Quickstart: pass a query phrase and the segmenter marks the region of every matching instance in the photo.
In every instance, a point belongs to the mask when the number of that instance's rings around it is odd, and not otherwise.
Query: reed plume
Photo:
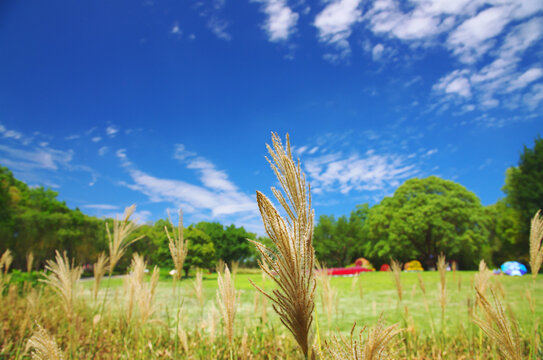
[[[203,309],[205,300],[204,298],[203,283],[203,271],[202,269],[198,269],[197,268],[195,281],[193,283],[194,291],[197,302],[201,309]]]
[[[301,169],[300,161],[296,164],[293,159],[288,134],[286,140],[286,147],[283,147],[281,140],[276,133],[272,133],[273,148],[267,145],[271,160],[267,158],[282,188],[285,195],[278,190],[272,187],[272,192],[287,214],[286,218],[282,217],[268,198],[257,190],[257,201],[267,235],[272,241],[277,250],[268,248],[263,244],[255,241],[251,241],[262,256],[259,262],[260,267],[279,286],[269,294],[251,282],[253,286],[270,299],[273,303],[273,307],[283,323],[294,336],[306,358],[310,350],[309,338],[313,317],[316,282],[314,275],[314,267],[315,259],[313,245],[312,246],[314,213],[311,207],[310,185],[306,184],[305,176]]]
[[[222,317],[224,322],[225,332],[230,344],[233,344],[234,328],[234,322],[236,313],[237,301],[237,295],[230,271],[226,265],[225,268],[224,275],[218,273],[218,282],[217,299]]]
[[[34,255],[32,251],[30,251],[26,256],[26,262],[27,272],[29,273],[31,272],[33,267]]]
[[[219,259],[216,264],[215,269],[216,267],[216,272],[219,274],[223,274],[225,269],[226,264],[225,263],[222,259]]]
[[[442,321],[444,318],[444,316],[447,298],[446,283],[446,263],[445,256],[442,252],[439,256],[438,254],[437,268],[440,276],[440,294],[439,301],[441,306],[442,312]]]
[[[174,224],[169,216],[169,221],[172,228],[172,232],[171,236],[167,227],[164,227],[166,233],[169,241],[169,249],[172,257],[176,272],[174,275],[174,281],[180,278],[182,273],[183,267],[188,251],[188,240],[185,240],[183,234],[183,214],[181,210],[179,210],[179,219],[177,231],[176,235]]]
[[[317,278],[321,288],[321,297],[323,310],[327,316],[327,322],[329,330],[332,323],[332,318],[334,306],[336,302],[336,292],[331,285],[330,278],[328,274],[326,269],[322,269],[318,273]]]
[[[140,318],[142,324],[146,323],[155,311],[154,306],[154,300],[159,278],[159,269],[155,266],[152,273],[151,278],[148,284],[144,282],[146,263],[142,255],[135,253],[132,258],[130,274],[128,276],[128,287],[129,295],[127,313],[127,317],[130,319],[132,315],[134,307],[137,304],[139,312]]]
[[[7,248],[0,258],[0,272],[1,272],[3,267],[4,274],[5,276],[8,272],[10,267],[13,260],[13,257],[10,250],[8,249]]]
[[[402,264],[394,259],[391,259],[391,267],[392,273],[394,277],[396,287],[399,300],[402,301],[403,287],[402,288],[401,278]]]
[[[56,342],[54,338],[43,328],[37,324],[37,328],[27,343],[27,349],[31,349],[31,358],[34,360],[63,360],[64,358],[63,354]]]
[[[364,342],[363,335],[367,328],[365,327],[359,332],[358,341],[354,337],[355,323],[351,331],[350,341],[341,336],[339,337],[332,337],[330,342],[326,341],[326,357],[330,359],[339,360],[383,360],[392,358],[394,354],[390,352],[391,342],[401,331],[396,324],[385,328],[382,316],[373,328],[369,331],[367,337]]]
[[[128,238],[133,231],[137,229],[138,225],[130,219],[134,212],[136,207],[135,203],[125,209],[124,215],[122,220],[115,219],[113,223],[113,233],[110,231],[108,223],[106,221],[106,227],[109,243],[109,255],[110,259],[109,264],[109,274],[111,275],[117,263],[127,250],[128,246],[135,242],[143,237],[143,235],[130,240]]]
[[[474,279],[474,287],[480,292],[484,295],[488,286],[492,273],[487,267],[486,262],[482,258],[479,265],[479,269],[478,273],[475,274]]]
[[[155,310],[154,302],[159,278],[159,269],[156,265],[153,269],[149,283],[146,285],[141,283],[141,285],[137,299],[138,299],[138,304],[140,315],[140,319],[142,324],[146,323],[150,317],[154,314]]]
[[[108,260],[107,255],[103,252],[101,252],[98,257],[96,262],[93,267],[94,279],[93,291],[93,295],[94,299],[96,299],[98,294],[101,280],[106,271],[107,262]]]
[[[543,261],[543,249],[542,245],[543,235],[543,216],[541,216],[541,210],[538,210],[532,219],[531,223],[530,240],[530,262],[532,277],[534,281],[538,273],[540,268]]]
[[[51,272],[51,273],[45,275],[45,279],[39,280],[51,286],[54,291],[61,297],[63,306],[70,320],[73,315],[74,306],[76,291],[76,287],[82,273],[82,268],[78,266],[74,268],[73,263],[71,266],[65,251],[61,257],[60,252],[56,251],[55,261],[47,260],[45,269]]]
[[[514,360],[523,359],[522,343],[519,334],[519,330],[516,321],[509,321],[502,304],[491,288],[491,290],[494,306],[492,306],[483,293],[477,287],[476,289],[478,302],[480,303],[485,315],[485,318],[474,318],[473,320],[486,334],[489,338],[497,344],[497,348],[501,352],[505,359]]]

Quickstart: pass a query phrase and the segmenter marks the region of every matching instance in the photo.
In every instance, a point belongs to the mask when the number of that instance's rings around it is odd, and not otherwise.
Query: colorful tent
[[[501,268],[502,272],[508,275],[513,276],[521,276],[525,274],[526,274],[527,270],[526,266],[518,262],[514,261],[508,261],[501,265]]]
[[[380,271],[391,271],[390,266],[388,264],[384,264],[380,267]]]
[[[413,260],[409,262],[407,262],[404,266],[404,270],[407,271],[424,271],[424,270],[421,264],[418,260]]]

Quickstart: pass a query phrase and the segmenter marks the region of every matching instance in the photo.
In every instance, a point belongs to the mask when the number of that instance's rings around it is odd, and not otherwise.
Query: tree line
[[[427,268],[434,267],[438,254],[443,253],[451,260],[456,260],[462,269],[474,269],[483,257],[487,263],[497,266],[510,259],[528,263],[530,220],[539,209],[543,208],[543,139],[537,137],[533,148],[524,147],[517,166],[507,169],[503,190],[506,196],[492,205],[483,206],[477,196],[458,183],[433,176],[422,179],[415,178],[405,181],[391,197],[386,197],[379,203],[370,208],[367,204],[358,205],[348,216],[323,215],[319,217],[314,234],[314,245],[317,258],[329,266],[345,266],[364,256],[377,266],[394,258],[404,262],[417,259]]]
[[[519,260],[527,263],[530,220],[537,210],[543,207],[543,139],[537,137],[533,148],[524,147],[517,166],[507,170],[503,189],[505,196],[494,204],[483,206],[477,196],[458,183],[433,176],[422,179],[415,178],[405,181],[393,194],[372,207],[367,204],[357,205],[348,216],[321,215],[315,227],[314,245],[317,258],[328,266],[347,266],[359,257],[365,257],[377,266],[394,258],[404,262],[418,258],[426,268],[433,267],[439,253],[443,252],[450,260],[456,260],[463,269],[475,268],[481,258],[496,266],[507,260]],[[56,191],[42,187],[30,187],[14,177],[10,170],[0,166],[0,254],[9,247],[14,255],[13,267],[25,269],[27,255],[32,252],[36,266],[41,268],[46,260],[52,258],[56,249],[63,249],[80,264],[92,264],[100,252],[107,249],[106,221],[111,227],[113,219],[96,218],[85,214],[78,209],[69,209],[65,203],[58,200]],[[184,228],[184,237],[189,240],[190,246],[184,269],[188,271],[189,267],[213,268],[217,260],[221,259],[228,263],[236,261],[248,266],[256,266],[256,253],[247,240],[258,236],[234,225],[226,226],[218,222],[200,222]],[[175,230],[167,220],[161,219],[153,223],[140,226],[131,236],[144,237],[129,249],[145,256],[148,261],[162,267],[173,267],[168,247],[168,240],[164,227]],[[119,265],[120,271],[128,265],[129,255]],[[264,238],[259,238],[261,242],[270,243]]]

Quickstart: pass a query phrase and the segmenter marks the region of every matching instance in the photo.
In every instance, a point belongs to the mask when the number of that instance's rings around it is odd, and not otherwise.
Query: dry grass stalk
[[[185,354],[188,354],[189,352],[189,348],[188,337],[186,332],[180,323],[178,326],[178,337],[182,345]]]
[[[323,311],[327,316],[327,320],[328,328],[330,329],[332,322],[332,317],[334,308],[334,304],[336,304],[336,292],[331,285],[330,278],[326,270],[318,272],[317,278],[320,285],[321,291],[321,296]]]
[[[257,190],[257,201],[267,235],[271,239],[277,250],[273,250],[258,242],[252,241],[261,255],[260,265],[262,269],[277,284],[278,288],[270,293],[264,291],[253,283],[253,285],[273,302],[273,308],[278,314],[282,322],[294,336],[306,358],[309,352],[309,334],[313,320],[314,302],[316,283],[314,272],[315,257],[312,242],[314,213],[311,207],[310,186],[307,184],[299,162],[296,164],[293,159],[288,134],[285,148],[276,132],[272,134],[273,148],[267,145],[271,159],[268,160],[285,194],[272,187],[272,191],[288,216],[284,219],[265,195]]]
[[[54,338],[43,328],[37,324],[37,330],[35,330],[32,336],[28,341],[27,345],[27,349],[31,349],[31,358],[34,360],[63,360],[64,358],[63,354],[56,342]]]
[[[231,266],[231,272],[234,279],[238,271],[239,267],[239,261],[232,261]]]
[[[129,245],[142,238],[143,236],[138,237],[128,241],[128,236],[139,226],[134,222],[129,220],[136,208],[135,204],[126,208],[122,220],[115,219],[113,223],[113,233],[110,231],[109,226],[106,221],[106,227],[109,243],[109,255],[110,259],[109,266],[109,273],[112,273],[116,264],[125,253]]]
[[[198,268],[196,272],[196,277],[194,282],[193,283],[194,291],[197,302],[200,308],[203,309],[205,300],[204,296],[203,281],[203,270],[199,268]]]
[[[391,259],[391,267],[392,273],[394,277],[396,287],[399,300],[402,301],[403,287],[402,288],[401,278],[402,264],[399,262],[393,259]]]
[[[34,256],[32,251],[30,251],[26,256],[26,263],[27,271],[29,274],[32,270],[33,266]]]
[[[225,266],[226,266],[225,262],[221,259],[219,259],[216,264],[216,272],[219,274],[224,274]]]
[[[248,334],[245,329],[242,338],[240,350],[241,360],[246,360],[250,358],[250,351],[248,345]]]
[[[543,261],[543,249],[542,245],[543,235],[543,216],[541,216],[541,210],[538,210],[532,219],[531,223],[530,240],[530,264],[532,273],[532,277],[534,281],[538,273],[540,268]]]
[[[211,344],[215,343],[216,330],[218,319],[218,315],[216,307],[213,305],[210,312],[208,313],[207,328],[209,332],[209,339]]]
[[[438,257],[437,266],[440,277],[440,294],[439,301],[441,306],[442,312],[442,316],[444,316],[447,298],[446,283],[446,271],[447,273],[446,264],[446,260],[444,254],[441,253]]]
[[[94,299],[96,299],[99,291],[100,283],[106,271],[106,268],[108,259],[105,253],[101,252],[98,257],[96,262],[93,267],[94,278],[93,295]]]
[[[57,250],[55,261],[47,260],[45,269],[51,272],[51,273],[45,275],[45,279],[39,280],[51,286],[56,293],[61,297],[63,306],[70,320],[73,315],[74,306],[76,291],[76,287],[82,273],[82,268],[71,265],[65,251],[62,257]]]
[[[519,330],[516,321],[509,321],[502,304],[491,288],[491,290],[494,306],[492,306],[483,293],[476,287],[477,298],[485,314],[485,318],[474,318],[474,323],[478,325],[487,335],[492,341],[496,342],[498,350],[501,352],[505,359],[516,360],[524,358],[522,347],[522,343],[519,334]]]
[[[5,276],[8,272],[10,267],[13,260],[13,256],[11,255],[11,251],[8,249],[7,248],[0,258],[0,273],[2,270],[3,267],[3,270]]]
[[[485,260],[481,260],[478,273],[475,274],[474,279],[474,287],[480,292],[484,295],[488,286],[492,273],[487,267]]]
[[[353,276],[351,283],[351,292],[354,292],[356,288],[357,283],[359,278],[359,276],[355,276],[357,275]]]
[[[183,215],[181,210],[179,210],[179,219],[177,231],[177,235],[174,226],[170,216],[168,216],[170,224],[172,228],[172,233],[171,236],[166,225],[164,228],[168,238],[169,242],[169,249],[172,257],[176,272],[174,275],[174,281],[180,278],[183,270],[183,266],[188,252],[188,240],[185,240],[183,236]]]
[[[391,341],[401,332],[397,324],[385,328],[381,317],[377,324],[369,331],[366,339],[362,338],[366,328],[365,326],[359,333],[359,338],[357,341],[354,336],[355,323],[351,331],[350,341],[341,336],[339,338],[335,337],[331,338],[330,342],[326,342],[327,357],[331,359],[351,360],[381,360],[390,359],[395,355],[390,352]]]
[[[417,273],[418,278],[419,286],[424,296],[425,294],[426,296],[426,290],[425,283],[423,279],[421,274],[419,273]]]
[[[131,265],[131,271],[128,277],[129,303],[127,310],[128,318],[131,318],[133,312],[134,304],[138,306],[141,323],[144,325],[154,312],[154,299],[159,278],[159,269],[155,266],[152,273],[150,282],[146,285],[144,281],[146,263],[141,255],[134,253]]]
[[[222,317],[224,322],[225,332],[230,344],[233,344],[234,328],[234,323],[237,305],[237,296],[233,280],[227,265],[225,268],[224,275],[218,274],[218,284],[219,288],[217,291],[217,299]]]

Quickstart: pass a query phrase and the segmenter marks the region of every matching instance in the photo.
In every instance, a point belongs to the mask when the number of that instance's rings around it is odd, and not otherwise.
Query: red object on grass
[[[380,267],[380,271],[383,271],[388,272],[386,271],[391,271],[390,266],[388,264],[384,264]]]
[[[336,276],[347,275],[354,275],[358,274],[362,272],[368,272],[373,271],[368,269],[360,267],[351,267],[349,268],[332,268],[326,269],[328,275]]]

